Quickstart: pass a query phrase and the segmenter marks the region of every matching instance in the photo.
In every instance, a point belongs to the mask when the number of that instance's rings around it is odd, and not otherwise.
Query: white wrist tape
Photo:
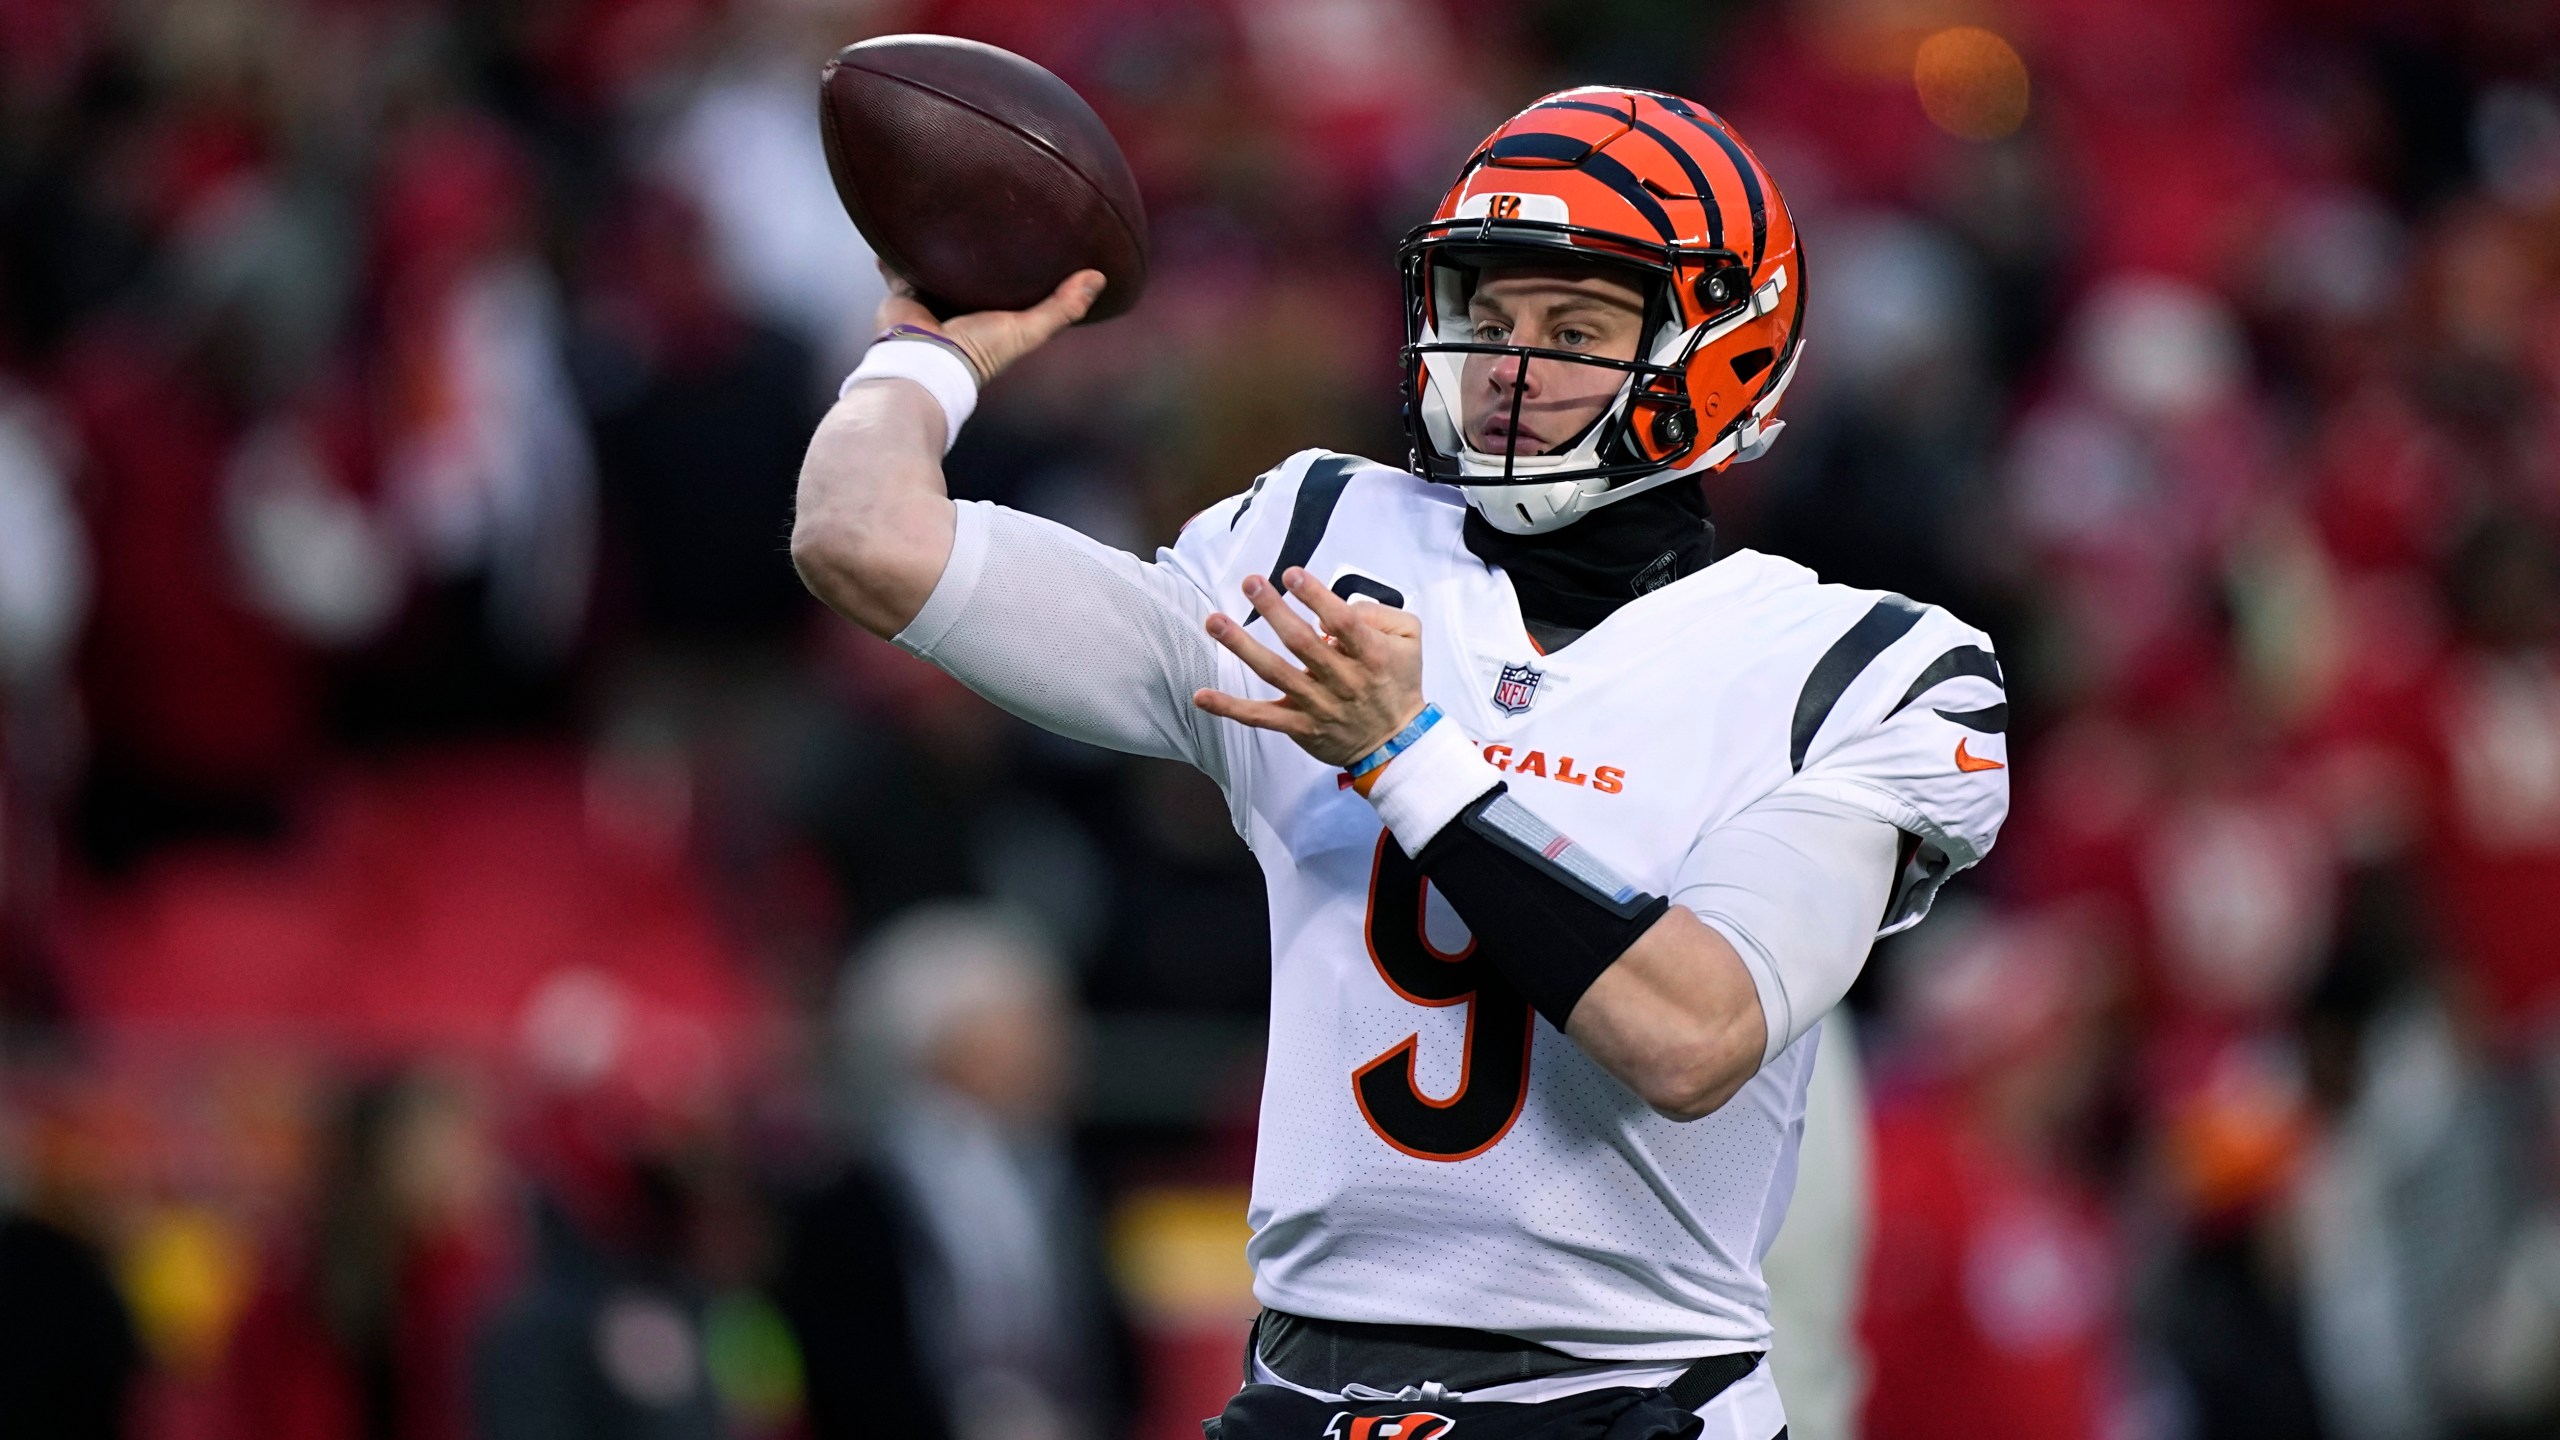
[[[965,360],[944,346],[921,340],[888,339],[873,344],[839,388],[839,400],[859,382],[881,379],[906,379],[923,387],[940,406],[946,419],[945,453],[949,450],[978,402],[978,386],[974,372]]]
[[[1504,776],[1483,758],[1454,721],[1442,719],[1378,772],[1366,795],[1408,856],[1419,854],[1425,844],[1466,806],[1502,780]]]

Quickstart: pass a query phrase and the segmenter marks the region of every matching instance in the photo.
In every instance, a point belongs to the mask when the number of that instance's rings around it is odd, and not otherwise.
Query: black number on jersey
[[[1532,1011],[1527,1001],[1478,956],[1473,938],[1455,955],[1434,948],[1426,931],[1426,879],[1390,836],[1381,835],[1374,865],[1366,928],[1367,945],[1381,977],[1406,1000],[1426,1006],[1468,1005],[1461,1077],[1455,1091],[1443,1100],[1423,1095],[1416,1077],[1417,1034],[1362,1066],[1352,1075],[1356,1098],[1371,1128],[1392,1146],[1419,1158],[1448,1162],[1474,1157],[1499,1141],[1517,1117],[1526,1097],[1532,1039]]]

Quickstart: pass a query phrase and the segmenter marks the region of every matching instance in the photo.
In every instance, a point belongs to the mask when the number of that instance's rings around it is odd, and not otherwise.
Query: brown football
[[[874,38],[841,50],[822,71],[820,118],[825,149],[839,197],[867,242],[937,315],[1027,308],[1080,268],[1100,269],[1109,281],[1085,322],[1123,314],[1139,300],[1146,281],[1146,225],[1138,191],[1124,156],[1102,121],[1075,91],[1048,70],[1004,49],[952,37],[914,34]]]

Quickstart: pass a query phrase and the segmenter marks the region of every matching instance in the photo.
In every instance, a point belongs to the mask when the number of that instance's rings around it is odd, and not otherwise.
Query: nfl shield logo
[[[1516,715],[1530,708],[1543,675],[1541,671],[1529,665],[1504,665],[1493,694],[1493,703],[1506,714]]]

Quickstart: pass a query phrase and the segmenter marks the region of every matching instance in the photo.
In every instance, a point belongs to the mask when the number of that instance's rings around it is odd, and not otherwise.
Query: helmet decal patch
[[[1490,190],[1461,198],[1455,212],[1455,218],[1500,221],[1531,221],[1558,224],[1571,224],[1570,208],[1562,196],[1545,193]]]

